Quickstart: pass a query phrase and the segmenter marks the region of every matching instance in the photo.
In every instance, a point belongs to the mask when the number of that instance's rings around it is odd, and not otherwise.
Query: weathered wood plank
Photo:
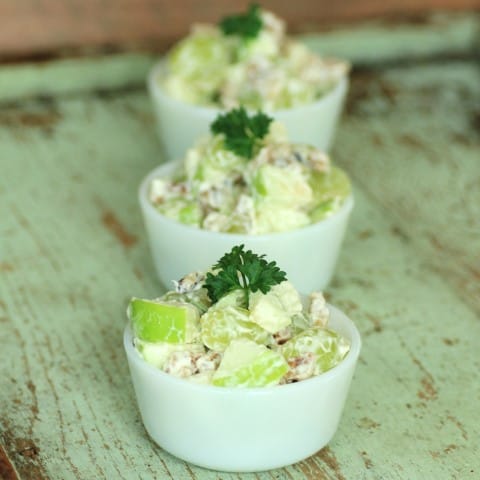
[[[130,53],[129,54],[105,55],[94,57],[66,58],[34,63],[21,63],[2,68],[0,76],[0,103],[6,103],[32,96],[39,96],[43,97],[65,95],[72,95],[95,90],[99,92],[111,92],[117,89],[127,89],[133,86],[137,88],[145,83],[146,76],[156,57],[155,55]]]
[[[159,288],[151,263],[136,202],[136,188],[143,175],[161,161],[149,103],[143,89],[124,90],[111,94],[85,92],[32,100],[0,108],[0,445],[0,473],[8,478],[35,479],[135,478],[209,479],[333,479],[475,478],[480,472],[478,401],[480,394],[477,342],[480,333],[477,268],[478,249],[478,138],[477,133],[478,69],[472,61],[383,68],[354,76],[349,104],[334,149],[334,157],[352,174],[356,187],[356,206],[335,279],[328,291],[331,302],[340,306],[357,321],[365,344],[340,429],[328,448],[306,461],[279,471],[248,475],[220,474],[188,465],[163,452],[148,439],[139,417],[121,344],[125,304],[130,295],[153,296]]]
[[[430,14],[420,23],[413,21],[395,24],[394,28],[384,19],[363,22],[352,25],[336,25],[320,34],[306,34],[296,36],[318,53],[346,58],[356,65],[368,66],[379,64],[420,60],[424,58],[452,56],[471,58],[478,52],[480,40],[478,36],[480,21],[480,14],[451,13],[445,14],[435,12]],[[30,96],[39,96],[43,97],[65,95],[73,95],[94,90],[105,93],[116,94],[115,90],[143,87],[148,71],[164,50],[160,48],[153,51],[110,54],[85,55],[74,58],[58,56],[48,60],[37,61],[33,63],[6,63],[7,68],[2,68],[0,78],[0,103],[7,103]],[[384,39],[388,30],[388,42]]]
[[[0,3],[0,17],[2,24],[0,31],[0,55],[6,56],[56,51],[62,49],[140,45],[160,45],[164,47],[180,36],[185,34],[193,22],[215,22],[224,15],[244,10],[250,2],[242,0],[231,0],[227,3],[219,0],[184,0],[178,3],[165,0],[124,0],[113,3],[93,0],[71,0],[60,2],[52,0],[18,0]],[[400,0],[381,2],[370,0],[357,1],[353,0],[331,3],[302,0],[294,2],[281,2],[273,0],[265,0],[262,5],[289,19],[290,29],[295,30],[311,30],[320,25],[363,19],[373,17],[389,16],[401,20],[410,17],[421,21],[425,13],[433,10],[460,11],[480,9],[480,0],[425,0],[421,2]]]
[[[348,110],[334,152],[338,161],[348,169],[374,200],[385,207],[398,222],[397,233],[416,245],[425,255],[426,259],[446,281],[452,284],[458,293],[470,307],[480,314],[480,218],[478,210],[480,203],[480,69],[476,63],[454,62],[403,68],[392,68],[384,73],[359,75],[353,83]]]

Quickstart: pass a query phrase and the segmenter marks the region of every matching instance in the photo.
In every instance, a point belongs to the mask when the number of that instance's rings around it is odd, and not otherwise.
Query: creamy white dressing
[[[321,291],[310,294],[308,305],[304,310],[299,294],[290,282],[284,281],[274,286],[266,293],[250,292],[247,305],[245,291],[235,290],[225,295],[213,304],[209,301],[204,287],[205,277],[204,273],[194,272],[175,282],[176,288],[158,300],[183,309],[186,304],[197,309],[200,317],[198,332],[185,343],[148,342],[135,337],[134,345],[147,362],[171,375],[199,383],[238,387],[269,386],[300,381],[319,374],[333,367],[343,359],[349,350],[349,343],[342,337],[327,329],[329,312]],[[163,321],[150,316],[148,322]]]
[[[293,230],[321,220],[335,213],[350,194],[350,183],[348,177],[339,169],[332,166],[328,155],[311,146],[289,143],[284,129],[278,122],[272,122],[268,133],[251,159],[244,158],[227,149],[223,134],[211,135],[199,140],[187,153],[179,171],[171,177],[153,179],[149,189],[149,199],[159,212],[182,223],[214,232],[243,233],[255,235]]]
[[[341,60],[330,58],[324,58],[312,52],[303,44],[287,36],[285,22],[273,13],[262,9],[260,14],[263,25],[256,38],[245,39],[235,35],[225,35],[217,25],[206,25],[194,26],[190,34],[176,45],[168,55],[168,74],[158,80],[169,95],[187,103],[216,106],[228,109],[241,105],[251,109],[275,110],[289,108],[314,102],[328,92],[343,78],[348,74],[350,64]]]

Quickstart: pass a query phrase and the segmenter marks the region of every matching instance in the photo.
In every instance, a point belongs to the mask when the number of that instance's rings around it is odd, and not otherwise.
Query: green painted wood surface
[[[153,444],[146,435],[137,410],[121,342],[128,297],[156,295],[160,288],[151,263],[136,198],[138,181],[162,160],[149,102],[141,84],[136,88],[118,88],[144,79],[134,69],[146,69],[152,56],[130,56],[88,60],[43,66],[1,67],[0,80],[3,84],[0,125],[0,478],[43,479],[331,479],[480,479],[480,355],[478,351],[480,325],[480,71],[467,43],[462,60],[434,60],[411,64],[388,61],[354,74],[347,108],[337,136],[333,156],[353,176],[357,204],[334,280],[327,291],[330,301],[344,309],[357,323],[363,337],[363,350],[339,430],[329,446],[310,459],[282,470],[248,475],[225,474],[204,470],[177,460]],[[398,38],[384,30],[383,50],[402,57]],[[341,44],[354,54],[359,32],[353,30],[350,38],[344,31]],[[21,101],[17,98],[37,92],[50,95]],[[122,66],[117,75],[110,74],[112,62]],[[61,75],[58,93],[52,86]]]

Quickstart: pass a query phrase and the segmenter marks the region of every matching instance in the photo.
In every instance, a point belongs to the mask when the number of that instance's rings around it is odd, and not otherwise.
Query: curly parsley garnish
[[[213,303],[217,302],[223,296],[235,290],[239,289],[244,291],[247,305],[250,292],[260,291],[265,294],[274,286],[286,280],[286,274],[276,264],[276,262],[267,262],[264,255],[257,255],[250,250],[244,251],[244,245],[234,246],[230,252],[225,254],[213,267],[218,272],[212,273],[207,273],[205,284],[209,296]]]
[[[256,38],[261,29],[262,29],[263,23],[260,13],[260,7],[256,4],[250,4],[248,11],[244,14],[231,15],[223,18],[219,23],[220,28],[225,35],[238,35],[246,39]]]
[[[250,159],[253,157],[260,142],[267,134],[271,123],[273,119],[262,112],[258,112],[250,117],[244,107],[240,107],[223,114],[219,114],[210,127],[213,134],[225,134],[225,147],[236,154]]]

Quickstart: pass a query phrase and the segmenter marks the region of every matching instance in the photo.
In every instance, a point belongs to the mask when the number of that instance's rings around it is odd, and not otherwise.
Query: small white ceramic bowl
[[[306,294],[316,290],[322,290],[327,286],[333,275],[350,214],[354,204],[353,197],[349,197],[341,208],[334,215],[314,224],[291,231],[257,235],[222,233],[205,230],[186,225],[162,215],[150,202],[148,198],[149,185],[154,178],[166,176],[172,173],[178,165],[175,161],[160,166],[151,172],[142,182],[139,191],[139,199],[156,271],[164,286],[170,288],[173,280],[177,280],[194,271],[206,271],[235,245],[243,244],[253,252],[265,254],[268,261],[274,260],[300,292]]]
[[[153,103],[157,124],[157,130],[165,150],[167,158],[175,160],[182,158],[185,153],[198,138],[208,133],[212,122],[222,110],[216,108],[197,106],[180,101],[168,95],[163,89],[159,80],[166,74],[166,62],[162,59],[151,71],[148,77],[148,89]],[[323,151],[328,151],[332,143],[335,131],[343,106],[348,87],[348,77],[344,77],[332,90],[316,102],[303,106],[268,113],[285,125],[289,136],[289,140],[296,143],[304,143],[312,145]]]
[[[350,351],[342,362],[332,369],[318,376],[295,383],[265,388],[227,388],[196,384],[167,374],[144,361],[133,345],[132,333],[128,324],[124,333],[124,345],[140,412],[147,432],[155,442],[168,452],[184,460],[200,466],[216,470],[242,472],[266,470],[283,467],[307,458],[325,446],[333,437],[337,429],[360,351],[361,343],[360,334],[352,321],[338,309],[329,306],[331,315],[329,327],[349,339],[351,343]]]

